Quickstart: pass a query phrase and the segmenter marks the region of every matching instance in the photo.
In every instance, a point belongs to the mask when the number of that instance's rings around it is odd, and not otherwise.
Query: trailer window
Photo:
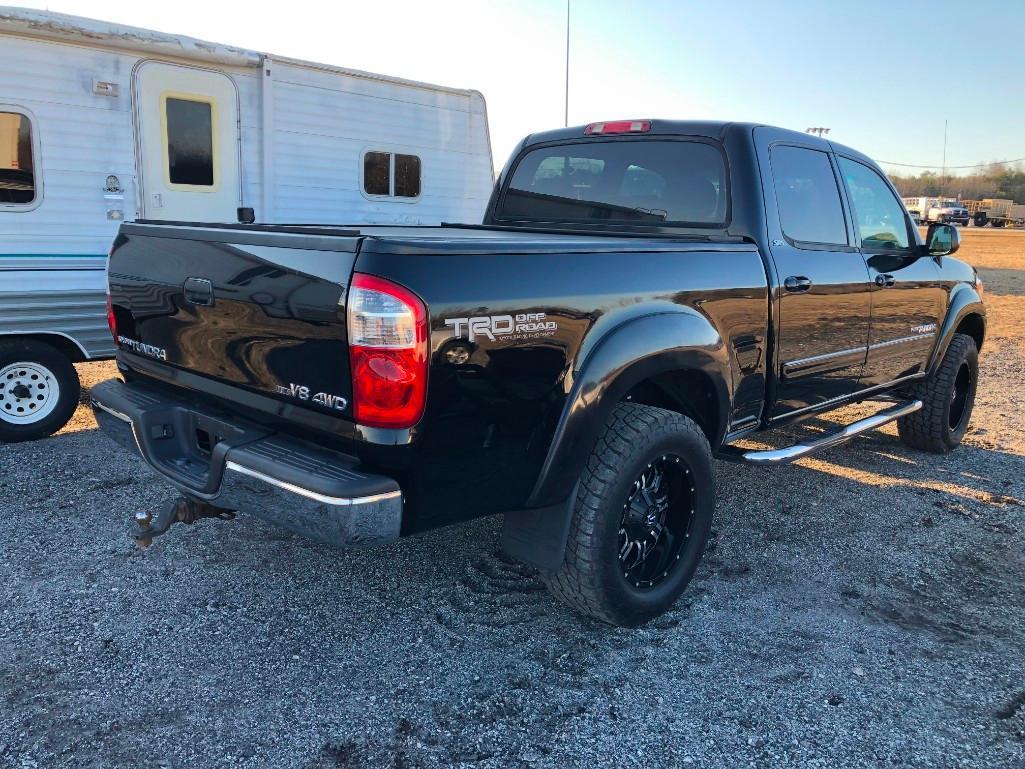
[[[415,155],[374,151],[364,153],[363,164],[363,190],[366,195],[378,197],[390,197],[414,199],[419,197],[421,190],[421,159]]]
[[[414,198],[420,195],[420,158],[413,155],[397,154],[394,156],[395,168],[394,181],[395,185],[394,192],[395,196],[400,197]]]
[[[165,97],[165,108],[168,182],[173,185],[213,187],[215,183],[214,172],[213,106],[211,102],[177,97]]]
[[[33,153],[32,130],[30,120],[23,114],[11,112],[0,112],[0,205],[6,204],[18,206],[32,204],[36,197],[35,169]]]
[[[793,241],[819,244],[848,245],[848,235],[837,182],[827,153],[815,150],[779,144],[771,149],[771,163],[779,216],[783,233]]]
[[[502,220],[552,222],[621,222],[671,224],[687,226],[724,226],[728,207],[723,155],[712,143],[647,138],[643,140],[578,142],[542,147],[528,152],[519,160],[496,211],[497,218]]]

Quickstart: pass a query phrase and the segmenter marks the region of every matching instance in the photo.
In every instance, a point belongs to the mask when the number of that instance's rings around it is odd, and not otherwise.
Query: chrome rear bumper
[[[258,425],[223,417],[170,398],[146,387],[109,380],[90,389],[90,401],[101,429],[120,446],[140,454],[152,471],[175,486],[183,495],[224,508],[251,514],[315,540],[343,548],[382,544],[399,538],[403,506],[402,491],[394,479],[361,471],[355,458],[273,433]]]

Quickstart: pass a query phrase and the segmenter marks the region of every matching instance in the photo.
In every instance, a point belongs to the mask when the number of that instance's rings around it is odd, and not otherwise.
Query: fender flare
[[[716,391],[717,411],[712,422],[715,426],[714,437],[724,436],[728,417],[732,377],[726,345],[708,318],[689,307],[677,311],[643,316],[627,321],[610,330],[594,347],[574,375],[571,388],[534,488],[526,504],[527,508],[545,507],[564,501],[571,492],[602,429],[614,408],[634,386],[653,376],[671,371],[700,371],[708,377]]]
[[[963,320],[970,315],[977,315],[981,317],[984,331],[986,320],[986,310],[981,298],[975,287],[968,283],[961,283],[952,290],[946,316],[938,334],[936,343],[929,361],[928,370],[930,376],[939,365],[951,342],[954,334]]]

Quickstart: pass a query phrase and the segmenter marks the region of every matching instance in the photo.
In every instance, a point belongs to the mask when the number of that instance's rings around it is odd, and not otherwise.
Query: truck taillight
[[[615,121],[595,123],[587,125],[584,131],[585,135],[603,135],[629,133],[641,133],[650,131],[651,126],[651,122],[647,120],[626,120],[624,121]]]
[[[406,288],[379,277],[356,273],[350,287],[347,302],[347,320],[350,351],[355,419],[359,424],[373,427],[404,428],[414,426],[420,419],[424,410],[427,385],[427,310],[422,300]]]
[[[107,319],[109,329],[116,347],[118,344],[118,335],[116,315],[113,308],[112,299],[109,292],[106,297]]]

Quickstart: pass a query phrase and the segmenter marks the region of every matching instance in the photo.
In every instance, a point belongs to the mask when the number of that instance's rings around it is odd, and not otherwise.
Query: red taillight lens
[[[115,346],[118,345],[118,335],[116,315],[115,315],[110,294],[108,293],[106,297],[107,317],[108,326],[112,335]]]
[[[590,124],[586,126],[584,131],[585,135],[601,135],[631,133],[641,133],[650,131],[651,126],[651,122],[647,120],[629,120],[625,121],[617,121],[597,123]]]
[[[427,385],[427,312],[424,303],[411,291],[390,281],[370,275],[355,274],[346,301],[353,390],[354,415],[359,424],[373,427],[404,428],[414,426],[423,415]]]

